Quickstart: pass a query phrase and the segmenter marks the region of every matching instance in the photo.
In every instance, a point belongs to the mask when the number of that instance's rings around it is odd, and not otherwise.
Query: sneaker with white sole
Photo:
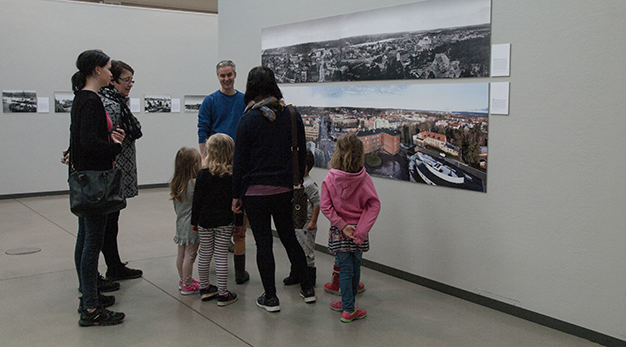
[[[183,285],[181,290],[180,291],[181,294],[184,295],[190,295],[199,293],[200,289],[198,284],[194,282],[192,282],[191,285],[187,286],[188,285]]]
[[[312,287],[308,289],[301,289],[300,292],[300,296],[304,299],[305,303],[314,303],[316,302],[315,291]]]
[[[268,299],[265,293],[264,294],[257,298],[257,306],[262,308],[269,312],[276,312],[280,311],[279,300],[277,297],[269,298]]]
[[[217,295],[217,305],[220,306],[226,306],[231,304],[237,301],[237,295],[228,291],[227,290],[225,295]]]
[[[181,290],[182,290],[183,285],[183,281],[181,279],[179,282],[178,289]],[[198,283],[196,284],[200,285],[200,281],[197,280],[192,278],[192,283]]]
[[[206,288],[204,288],[200,289],[201,300],[203,301],[207,301],[217,296],[218,294],[218,289],[215,285],[210,285]]]

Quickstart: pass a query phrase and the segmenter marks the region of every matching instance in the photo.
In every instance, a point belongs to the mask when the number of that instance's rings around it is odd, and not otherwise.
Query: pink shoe
[[[184,285],[183,285],[181,290],[180,291],[182,295],[188,295],[195,294],[199,293],[200,287],[199,289],[199,284],[192,282],[192,284],[188,286]]]
[[[352,320],[357,320],[365,318],[367,314],[365,310],[361,309],[355,308],[355,311],[351,313],[347,312],[348,311],[343,311],[341,319],[342,322],[347,323],[354,321]]]
[[[181,280],[180,279],[178,289],[181,290],[182,290],[183,286],[183,281]],[[200,281],[197,280],[192,278],[192,283],[197,283],[199,287],[200,284]]]
[[[337,301],[335,302],[331,302],[330,306],[331,310],[336,311],[342,311],[343,309],[342,305],[342,301]]]

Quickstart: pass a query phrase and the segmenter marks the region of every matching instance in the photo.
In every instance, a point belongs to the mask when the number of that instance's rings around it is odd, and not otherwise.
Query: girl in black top
[[[100,50],[89,50],[80,54],[76,62],[78,70],[72,78],[72,88],[75,93],[71,113],[70,140],[70,170],[108,170],[113,168],[115,156],[121,151],[125,132],[120,129],[111,130],[112,124],[97,93],[100,88],[109,84],[112,76],[110,69],[111,65],[110,58]],[[96,215],[87,217],[80,217],[75,252],[75,261],[79,282],[79,289],[82,293],[79,326],[110,325],[121,323],[125,316],[123,313],[112,312],[103,307],[113,305],[115,297],[99,295],[97,291],[98,257],[102,246],[107,215]]]
[[[193,230],[199,233],[200,243],[198,266],[200,282],[199,291],[203,302],[217,295],[217,306],[225,306],[237,301],[237,295],[227,290],[228,264],[228,249],[233,232],[245,232],[245,230],[240,230],[243,223],[243,213],[234,214],[231,209],[232,195],[232,169],[234,145],[233,139],[225,134],[218,133],[209,137],[206,143],[207,154],[203,163],[203,169],[199,171],[196,181],[193,200],[191,222]],[[210,262],[215,256],[217,287],[211,285],[209,280]]]

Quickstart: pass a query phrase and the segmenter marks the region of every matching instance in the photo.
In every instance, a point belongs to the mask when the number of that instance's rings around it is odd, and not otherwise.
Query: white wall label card
[[[47,97],[38,97],[37,100],[37,112],[40,113],[49,113],[49,98]]]
[[[181,105],[180,100],[179,98],[176,98],[172,99],[172,108],[171,112],[177,112],[177,113],[181,111]]]
[[[140,99],[138,98],[130,98],[130,104],[131,112],[135,113],[139,113],[140,111]]]
[[[511,44],[498,44],[496,45],[492,45],[491,64],[491,77],[510,76],[510,54]]]
[[[498,82],[496,83],[490,83],[490,114],[509,115],[509,82]]]

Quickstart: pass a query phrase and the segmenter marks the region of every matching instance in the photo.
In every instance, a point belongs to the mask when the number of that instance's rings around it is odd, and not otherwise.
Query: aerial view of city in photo
[[[286,101],[294,103],[304,122],[308,148],[315,154],[316,166],[326,168],[334,152],[336,140],[343,133],[354,132],[363,141],[366,155],[365,166],[370,175],[380,177],[476,191],[486,192],[488,129],[487,84],[419,85],[328,86],[324,87],[281,87]],[[399,105],[395,109],[385,105]],[[406,107],[412,103],[415,107]]]
[[[357,36],[329,41],[311,42],[262,50],[262,64],[272,69],[280,83],[382,80],[455,78],[470,77],[489,77],[490,37],[490,23],[480,25],[420,31]]]

